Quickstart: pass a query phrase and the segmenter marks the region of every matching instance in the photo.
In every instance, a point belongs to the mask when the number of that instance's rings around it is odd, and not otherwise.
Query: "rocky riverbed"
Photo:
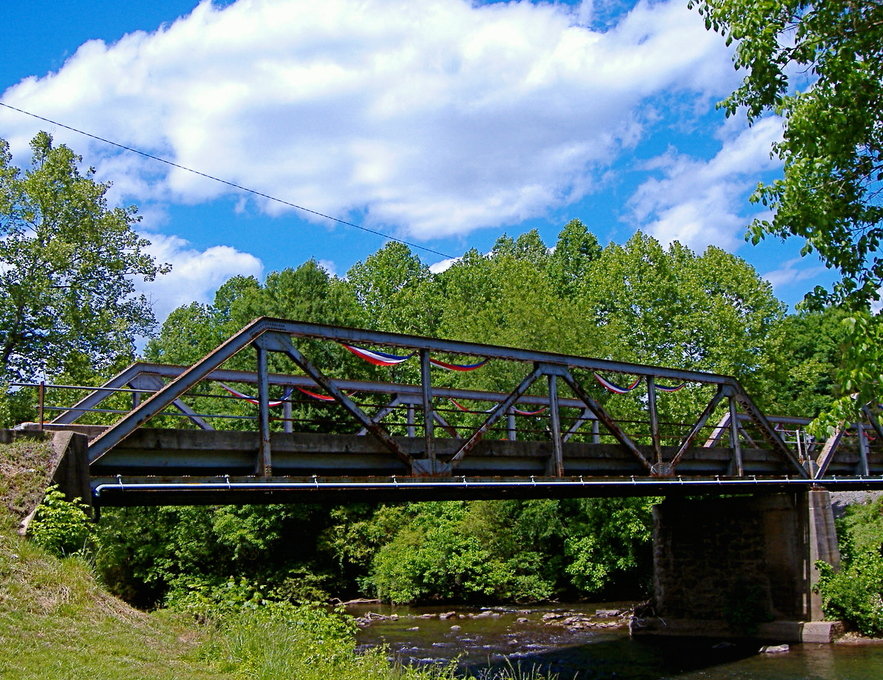
[[[476,611],[452,610],[434,612],[414,613],[408,610],[402,612],[369,610],[356,616],[356,622],[361,629],[382,622],[412,621],[415,625],[407,629],[414,631],[419,630],[421,621],[435,620],[441,622],[446,621],[450,623],[450,630],[463,630],[458,621],[470,620],[514,618],[514,624],[556,626],[570,631],[591,630],[626,629],[633,612],[632,605],[618,608],[598,608],[591,612],[571,610],[557,610],[549,611],[533,609],[486,608]],[[371,607],[363,604],[362,607]]]

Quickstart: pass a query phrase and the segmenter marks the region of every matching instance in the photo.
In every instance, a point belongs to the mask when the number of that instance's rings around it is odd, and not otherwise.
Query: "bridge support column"
[[[670,498],[654,508],[654,597],[652,610],[635,617],[632,634],[715,636],[719,637],[753,637],[791,641],[829,642],[837,625],[823,620],[819,597],[811,591],[819,576],[814,563],[820,559],[839,566],[839,553],[828,491],[815,490],[791,494],[693,500]]]

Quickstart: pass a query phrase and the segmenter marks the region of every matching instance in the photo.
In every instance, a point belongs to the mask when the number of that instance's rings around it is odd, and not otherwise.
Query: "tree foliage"
[[[54,146],[50,135],[41,131],[31,142],[32,166],[23,172],[13,165],[7,142],[0,140],[0,361],[4,378],[14,380],[32,380],[41,374],[56,375],[66,372],[82,380],[124,355],[132,356],[135,337],[149,332],[155,322],[146,297],[134,294],[134,276],[150,280],[164,270],[145,251],[148,242],[132,230],[138,219],[134,208],[108,208],[106,195],[109,185],[95,181],[93,169],[82,173],[78,168],[81,158],[65,145]]]
[[[865,636],[883,636],[883,499],[879,498],[872,502],[848,507],[846,515],[837,521],[837,530],[843,563],[839,572],[824,562],[817,563],[820,573],[819,591],[822,597],[824,611],[829,618],[842,620]]]
[[[883,223],[883,45],[883,4],[874,0],[773,0],[761,3],[744,0],[692,0],[710,27],[736,42],[734,66],[747,72],[741,86],[721,104],[730,115],[743,108],[752,122],[770,111],[785,118],[783,138],[772,150],[784,162],[784,177],[759,187],[753,199],[772,209],[772,218],[755,220],[750,233],[755,243],[766,235],[802,237],[806,242],[804,253],[816,251],[829,267],[837,268],[842,277],[831,292],[817,287],[812,297],[815,302],[845,302],[860,309],[876,298],[883,279],[883,257],[880,252]]]
[[[584,224],[576,220],[566,224],[552,248],[533,230],[515,238],[503,235],[487,255],[472,250],[442,273],[432,273],[406,246],[393,242],[352,267],[345,280],[331,276],[312,261],[258,279],[236,276],[222,286],[211,305],[192,304],[176,309],[148,348],[149,359],[190,364],[255,317],[265,315],[418,334],[733,374],[750,385],[764,387],[770,402],[795,415],[830,386],[830,374],[843,340],[838,315],[829,312],[787,317],[768,284],[743,260],[712,247],[700,255],[677,243],[667,247],[641,233],[624,244],[602,247]],[[571,500],[430,503],[410,506],[349,506],[311,511],[308,526],[282,512],[198,508],[110,513],[99,566],[118,591],[149,593],[148,601],[202,598],[215,586],[229,594],[257,593],[303,601],[324,590],[339,596],[376,595],[398,602],[435,599],[496,601],[610,594],[640,595],[649,567],[650,499],[575,499]],[[419,379],[417,361],[389,368],[368,365],[331,343],[314,343],[305,353],[329,374],[411,383]],[[521,379],[524,367],[497,360],[474,372],[434,372],[434,385],[507,392]],[[659,396],[660,419],[681,424],[711,397],[697,388]],[[647,407],[638,391],[629,395],[598,394],[605,407],[619,417],[644,416]],[[294,404],[297,428],[332,427],[313,404]],[[444,416],[456,427],[475,427],[483,416],[451,411]],[[253,357],[244,352],[228,362],[231,367],[253,370]],[[794,374],[805,356],[815,357],[795,381]],[[255,427],[247,420],[237,420],[223,427]],[[282,356],[272,370],[291,371]],[[253,405],[232,403],[245,414],[254,412]],[[541,414],[534,425],[539,433],[547,427]]]

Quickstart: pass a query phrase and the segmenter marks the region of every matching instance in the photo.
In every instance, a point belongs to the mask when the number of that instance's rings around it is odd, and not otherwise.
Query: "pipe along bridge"
[[[68,451],[67,474],[96,506],[456,499],[634,495],[686,495],[805,490],[819,485],[831,489],[883,488],[883,432],[874,412],[825,441],[812,440],[803,430],[809,419],[765,416],[735,378],[716,374],[263,317],[255,320],[190,367],[135,363],[99,387],[47,386],[47,396],[70,404],[69,390],[86,391],[73,405],[40,405],[60,415],[30,427],[77,432],[83,444]]]

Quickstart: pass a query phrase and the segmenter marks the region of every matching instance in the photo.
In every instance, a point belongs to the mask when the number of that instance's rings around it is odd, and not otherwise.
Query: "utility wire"
[[[434,249],[401,239],[380,231],[347,221],[241,185],[145,152],[39,115],[16,107],[0,101],[0,106],[79,134],[147,158],[185,171],[274,202],[350,227],[388,239],[430,253],[446,258],[455,257]]]

